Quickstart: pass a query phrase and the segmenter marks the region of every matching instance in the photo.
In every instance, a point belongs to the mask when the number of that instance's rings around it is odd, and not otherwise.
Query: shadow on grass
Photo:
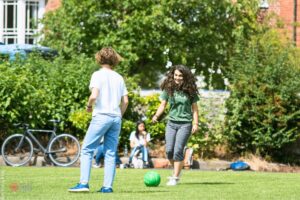
[[[187,182],[185,183],[179,183],[182,185],[229,185],[234,184],[236,183],[226,182]]]
[[[163,190],[158,191],[152,190],[148,190],[150,191],[144,190],[136,191],[130,190],[126,190],[128,191],[121,191],[117,193],[153,193],[151,194],[156,193],[168,193],[171,191]]]

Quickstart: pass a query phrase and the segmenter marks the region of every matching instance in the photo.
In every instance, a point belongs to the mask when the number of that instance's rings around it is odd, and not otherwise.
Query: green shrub
[[[228,108],[225,133],[228,138],[231,149],[237,152],[250,152],[262,155],[271,155],[275,151],[281,149],[284,145],[295,141],[299,136],[300,126],[299,122],[300,118],[300,100],[299,96],[300,88],[300,78],[299,55],[299,51],[290,44],[282,40],[282,36],[280,36],[274,31],[269,31],[260,35],[254,36],[249,45],[240,44],[236,49],[235,56],[231,58],[231,71],[229,74],[231,85],[231,95],[227,102],[227,108]]]
[[[136,121],[141,119],[145,121],[147,130],[151,135],[152,141],[153,144],[157,141],[164,141],[165,125],[165,115],[162,116],[160,122],[153,124],[151,121],[152,117],[155,113],[160,103],[158,95],[153,95],[142,97],[136,93],[132,92],[129,96],[130,96],[130,104],[128,109],[125,114],[122,126],[120,137],[120,145],[122,149],[126,143],[129,147],[129,139],[130,133],[136,129]]]
[[[148,132],[151,133],[151,137],[153,140],[154,144],[157,140],[160,141],[164,140],[165,126],[165,115],[162,116],[162,120],[158,123],[153,124],[151,121],[152,117],[155,113],[158,107],[160,102],[158,96],[159,95],[154,95],[145,97],[141,97],[138,93],[138,91],[135,92],[131,91],[129,93],[129,105],[125,114],[122,121],[122,127],[121,132],[119,138],[119,144],[120,150],[124,150],[123,149],[126,143],[129,149],[129,141],[130,133],[136,129],[136,122],[139,120],[144,119],[147,127]],[[85,110],[78,110],[71,113],[69,119],[76,128],[77,128],[80,133],[80,136],[84,136],[88,127],[88,124],[91,119],[91,114],[86,112]],[[131,87],[132,83],[127,84]]]
[[[90,122],[92,118],[92,114],[87,112],[85,109],[80,109],[71,113],[68,119],[71,123],[72,121],[72,125],[78,129],[80,130],[78,131],[81,138],[83,138],[88,128]]]
[[[215,154],[215,150],[217,146],[222,145],[226,143],[226,138],[224,134],[224,121],[225,107],[225,103],[222,101],[218,103],[216,98],[211,97],[205,98],[200,96],[200,101],[198,102],[199,116],[199,128],[198,132],[192,135],[189,140],[188,145],[194,149],[195,154],[202,158],[208,158],[218,156],[220,156]],[[213,92],[216,94],[216,92],[212,91]]]
[[[76,130],[71,124],[68,119],[70,114],[74,111],[84,107],[87,97],[89,93],[88,88],[89,80],[92,73],[97,68],[93,60],[87,58],[83,55],[75,57],[71,60],[66,60],[58,56],[54,61],[48,61],[43,59],[37,55],[31,55],[27,60],[17,60],[13,62],[5,62],[0,65],[0,116],[1,138],[3,139],[4,135],[13,131],[12,123],[21,122],[30,123],[30,127],[35,128],[51,128],[52,124],[47,121],[53,118],[62,120],[60,127],[60,131],[67,131],[76,134]]]

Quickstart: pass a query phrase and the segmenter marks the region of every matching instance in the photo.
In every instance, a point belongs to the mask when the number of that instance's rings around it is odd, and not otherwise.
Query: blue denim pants
[[[141,151],[142,155],[142,159],[144,162],[148,162],[148,151],[147,147],[143,146],[144,145],[141,145],[134,147],[132,151],[131,152],[129,159],[129,164],[131,164],[134,154],[138,151]]]
[[[100,144],[97,148],[97,152],[95,158],[96,165],[97,164],[99,165],[101,161],[101,159],[105,158],[104,149],[104,144]],[[118,155],[117,151],[116,154],[116,165],[120,165],[122,162],[119,156]]]
[[[121,117],[116,116],[112,116],[101,114],[99,114],[95,116],[94,115],[91,121],[82,146],[81,155],[80,173],[81,172],[80,182],[89,182],[90,177],[91,167],[93,156],[95,150],[99,144],[100,138],[104,136],[104,153],[105,157],[104,162],[105,163],[104,168],[104,178],[103,187],[112,187],[115,175],[116,167],[116,158],[119,136],[121,128]]]

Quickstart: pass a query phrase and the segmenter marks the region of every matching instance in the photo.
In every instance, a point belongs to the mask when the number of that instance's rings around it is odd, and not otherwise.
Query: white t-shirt
[[[89,87],[90,89],[95,88],[99,89],[99,94],[97,98],[95,103],[95,107],[93,111],[93,117],[97,114],[107,114],[113,116],[121,116],[121,114],[120,105],[122,96],[124,96],[128,94],[128,92],[122,76],[116,72],[112,70],[104,68],[101,68],[101,69],[93,73],[90,83]]]
[[[137,131],[132,131],[134,132],[131,132],[129,140],[134,142],[135,146],[143,145],[145,144],[144,137],[141,135],[139,135],[139,139],[137,138],[135,134],[136,132]],[[148,132],[146,135],[146,141],[149,142],[151,138],[150,139],[150,135]]]

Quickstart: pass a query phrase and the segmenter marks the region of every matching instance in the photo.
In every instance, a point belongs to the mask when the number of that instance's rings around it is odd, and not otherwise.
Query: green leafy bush
[[[119,143],[120,149],[124,149],[125,143],[129,147],[129,139],[130,133],[136,129],[136,122],[141,119],[145,120],[148,132],[151,133],[151,137],[154,141],[152,142],[164,140],[165,126],[165,115],[162,116],[162,120],[158,123],[153,124],[151,121],[152,117],[155,113],[160,103],[158,95],[154,95],[150,96],[142,97],[139,94],[138,88],[133,80],[127,80],[129,88],[129,105],[123,117],[122,123],[122,127],[121,132],[119,138]],[[88,127],[89,122],[91,119],[91,114],[86,112],[85,110],[80,109],[71,113],[69,119],[72,123],[74,127],[78,128],[77,132],[80,132],[80,135],[84,136]],[[132,90],[134,87],[135,91]]]
[[[231,149],[236,152],[250,152],[262,155],[271,155],[275,151],[280,149],[286,144],[293,142],[299,137],[300,125],[300,100],[299,96],[300,88],[300,82],[299,51],[290,44],[283,41],[283,37],[278,35],[275,31],[270,31],[253,37],[249,45],[242,44],[238,45],[235,52],[235,56],[231,58],[231,71],[229,74],[231,85],[231,95],[227,102],[227,108],[228,108],[225,133],[228,138]]]
[[[152,142],[153,143],[164,140],[165,126],[165,115],[162,116],[160,122],[153,124],[151,120],[157,109],[160,103],[158,95],[153,95],[142,97],[136,93],[130,93],[130,105],[123,120],[122,129],[120,137],[120,146],[123,148],[125,144],[129,145],[129,139],[130,133],[136,129],[136,121],[141,119],[145,121],[147,129],[147,131],[151,134]]]
[[[17,60],[14,62],[5,62],[0,65],[0,116],[1,138],[3,139],[4,135],[12,130],[12,124],[18,122],[24,122],[29,123],[32,128],[38,127],[51,128],[52,124],[47,121],[53,118],[61,120],[60,129],[76,134],[76,130],[71,124],[68,119],[69,115],[75,110],[84,107],[87,97],[89,93],[88,88],[89,80],[92,73],[97,68],[93,60],[87,58],[83,55],[75,57],[69,61],[59,57],[52,61],[48,61],[43,59],[37,55],[31,55],[27,60]]]
[[[198,102],[199,114],[199,128],[198,132],[192,135],[189,140],[188,145],[190,147],[192,147],[197,155],[202,158],[208,158],[218,156],[224,156],[222,155],[217,155],[215,151],[218,146],[226,144],[226,137],[224,134],[224,129],[225,125],[224,117],[226,110],[224,101],[227,98],[224,92],[222,94],[219,92],[211,90],[205,92],[210,93],[210,97],[204,97],[200,92],[200,101]]]
[[[88,128],[89,122],[91,121],[92,117],[91,113],[89,113],[84,109],[80,109],[75,111],[70,114],[69,119],[75,127],[84,133]]]

